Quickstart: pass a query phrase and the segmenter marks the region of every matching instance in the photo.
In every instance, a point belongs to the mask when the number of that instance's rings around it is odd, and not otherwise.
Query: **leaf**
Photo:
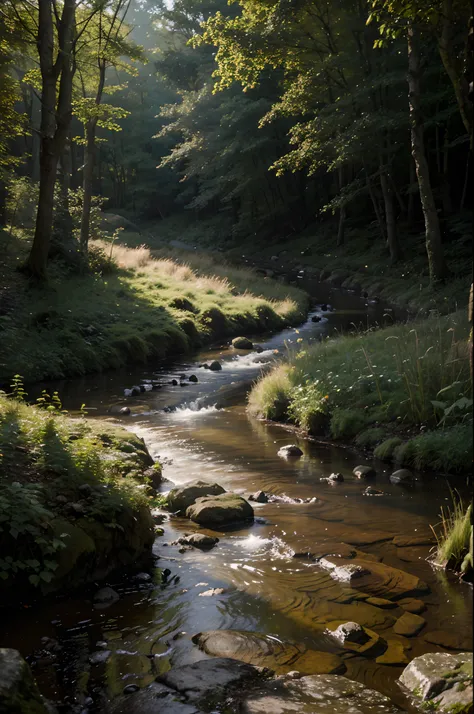
[[[53,579],[53,574],[47,571],[42,571],[39,577],[43,580],[48,583]]]
[[[2,571],[0,573],[0,579],[5,580],[7,580],[9,576],[8,575],[6,572]]]
[[[38,575],[33,574],[28,577],[30,584],[31,582],[34,586],[38,586],[40,582],[40,579]]]
[[[438,396],[450,390],[454,387],[463,384],[459,381],[455,381],[450,385],[438,391],[437,396]]]
[[[431,400],[431,403],[434,408],[443,410],[444,411],[447,405],[446,404],[446,403],[434,400]]]

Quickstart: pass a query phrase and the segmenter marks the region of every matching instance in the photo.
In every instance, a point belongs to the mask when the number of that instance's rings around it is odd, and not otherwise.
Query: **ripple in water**
[[[241,549],[255,556],[270,556],[276,559],[292,559],[294,555],[294,551],[283,540],[276,536],[270,538],[266,538],[255,535],[251,535],[239,541],[239,545]]]

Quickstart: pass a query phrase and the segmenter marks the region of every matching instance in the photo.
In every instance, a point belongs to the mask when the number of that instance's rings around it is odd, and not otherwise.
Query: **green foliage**
[[[281,368],[277,368],[277,382],[283,388],[277,399],[288,401],[287,413],[295,423],[307,430],[309,416],[319,413],[323,404],[329,413],[331,435],[337,439],[358,437],[358,443],[370,443],[371,433],[364,437],[367,424],[375,424],[375,443],[385,435],[385,428],[398,432],[377,446],[374,453],[376,457],[421,469],[461,471],[467,469],[472,457],[472,418],[467,409],[453,408],[448,415],[433,409],[433,399],[440,394],[452,394],[453,405],[470,391],[469,359],[466,342],[468,327],[464,313],[457,313],[444,318],[432,317],[422,321],[362,332],[325,341],[290,355],[290,367],[284,368],[285,382],[281,383]],[[273,372],[263,378],[254,389],[249,401],[251,411],[268,415],[272,410],[271,397],[276,394]],[[412,439],[413,427],[420,427],[421,433]],[[410,432],[410,438],[403,442],[404,432]]]
[[[374,446],[380,442],[387,443],[385,438],[387,433],[385,428],[379,427],[373,427],[361,432],[356,436],[355,443],[359,446],[363,447],[370,446]]]
[[[448,567],[458,571],[460,570],[464,559],[469,550],[472,529],[471,522],[472,503],[466,508],[456,492],[452,492],[452,506],[445,509],[441,508],[441,521],[433,531],[437,538],[437,548],[435,559],[439,564],[448,564]]]

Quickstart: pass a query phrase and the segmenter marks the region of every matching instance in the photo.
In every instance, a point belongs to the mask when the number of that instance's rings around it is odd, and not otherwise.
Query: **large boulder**
[[[334,654],[307,649],[306,646],[283,641],[257,633],[232,630],[216,630],[196,634],[192,641],[208,654],[219,657],[227,657],[270,669],[278,673],[286,673],[295,669],[304,674],[327,673],[343,673],[347,669],[340,657]]]
[[[0,648],[0,714],[48,714],[51,710],[46,705],[38,690],[29,666],[16,649]]]
[[[424,702],[424,707],[443,712],[456,712],[456,714],[470,714],[473,710],[473,652],[463,652],[456,655],[438,652],[425,654],[412,660],[402,673],[399,680],[412,694]]]
[[[367,688],[362,684],[337,675],[315,675],[296,678],[290,675],[269,681],[248,696],[242,705],[240,711],[244,714],[353,714],[360,712],[367,714],[403,714],[387,697],[374,690]]]
[[[216,496],[225,493],[225,489],[216,483],[212,483],[200,480],[195,480],[187,483],[183,486],[172,489],[168,495],[167,502],[169,510],[180,515],[185,515],[187,508],[195,503],[196,499],[203,496]]]
[[[252,507],[247,501],[237,494],[231,493],[223,493],[216,496],[207,496],[198,498],[193,505],[189,506],[186,511],[186,516],[196,523],[202,525],[216,528],[254,519],[254,512]]]
[[[252,341],[245,337],[239,336],[241,337],[237,337],[232,340],[232,346],[236,349],[248,350],[252,350],[253,349],[253,345]]]

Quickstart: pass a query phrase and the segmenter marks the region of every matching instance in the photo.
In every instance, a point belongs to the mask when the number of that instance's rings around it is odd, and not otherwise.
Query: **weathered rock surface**
[[[34,680],[29,666],[16,649],[0,648],[0,714],[47,714],[51,711],[41,696]]]
[[[378,656],[375,661],[378,664],[389,666],[398,666],[406,664],[409,662],[403,643],[397,640],[387,640],[387,648],[384,653]]]
[[[237,494],[231,493],[225,493],[215,496],[207,496],[198,498],[195,503],[187,508],[186,512],[186,516],[198,524],[213,527],[218,527],[253,520],[254,514],[253,508],[247,501]]]
[[[454,632],[448,632],[440,630],[432,631],[423,634],[423,638],[429,643],[441,646],[447,649],[460,650],[468,649],[473,646],[471,641],[468,633],[464,634],[456,631]]]
[[[269,499],[267,495],[264,491],[260,490],[249,496],[248,500],[251,501],[261,503],[267,503]]]
[[[106,711],[110,714],[154,714],[195,714],[201,714],[202,710],[197,708],[194,704],[189,704],[185,702],[185,697],[179,695],[175,690],[158,683],[153,683],[135,693],[123,696],[110,704]]]
[[[280,448],[278,452],[278,456],[285,458],[298,458],[302,456],[303,452],[298,446],[293,444],[294,445],[287,445]]]
[[[413,598],[407,598],[399,601],[398,605],[406,611],[410,613],[418,614],[422,612],[426,609],[425,603],[421,600]]]
[[[216,545],[219,541],[219,538],[210,536],[205,534],[196,533],[191,535],[185,536],[179,539],[180,544],[190,545],[202,549],[209,549]]]
[[[425,619],[416,614],[405,612],[396,622],[393,628],[394,632],[405,637],[412,637],[419,633],[422,630],[426,623]]]
[[[367,688],[361,684],[338,675],[316,675],[297,678],[286,676],[267,682],[245,700],[241,708],[242,714],[358,714],[362,713],[367,714],[401,714],[401,710],[392,704],[390,700],[378,692]]]
[[[253,348],[253,344],[251,340],[245,337],[241,336],[237,337],[232,340],[232,346],[236,349],[248,350],[252,350]]]
[[[231,630],[216,630],[196,634],[192,641],[208,654],[219,657],[225,657],[235,659],[255,665],[271,669],[278,673],[286,673],[295,669],[304,674],[343,673],[347,669],[340,657],[334,654],[307,649],[304,645],[298,645],[288,642],[283,642],[272,637],[257,633]]]
[[[366,465],[360,465],[353,468],[353,473],[356,478],[363,479],[373,478],[376,476],[376,472],[374,468]]]
[[[167,500],[169,510],[181,515],[185,515],[187,508],[193,504],[197,498],[205,496],[218,495],[225,493],[225,489],[216,483],[212,483],[200,480],[196,480],[187,483],[183,486],[171,490]]]
[[[429,592],[428,586],[417,577],[406,572],[379,562],[359,558],[355,558],[349,561],[338,558],[327,557],[318,561],[324,568],[328,570],[334,579],[340,580],[339,575],[347,571],[348,566],[352,566],[354,575],[346,577],[345,582],[350,582],[351,586],[370,595],[392,600],[397,600],[410,596]],[[354,567],[362,568],[358,575]]]
[[[208,369],[212,371],[220,371],[222,370],[222,366],[221,363],[216,360],[214,360],[209,364]]]
[[[158,682],[177,691],[186,697],[188,701],[197,702],[202,699],[219,698],[229,687],[236,686],[242,687],[257,681],[262,675],[261,671],[249,664],[228,658],[216,658],[207,660],[202,660],[195,663],[174,668],[157,678]]]
[[[390,481],[395,484],[410,484],[415,481],[413,473],[407,469],[399,469],[391,474]]]
[[[420,699],[433,709],[442,712],[456,712],[456,714],[470,714],[473,710],[473,654],[469,652],[464,652],[456,655],[445,653],[428,653],[414,659],[409,664],[404,670],[399,680],[413,695]]]
[[[346,649],[364,656],[375,657],[384,653],[387,648],[386,642],[375,632],[354,622],[348,622],[340,625],[335,629],[328,628],[327,632]]]

